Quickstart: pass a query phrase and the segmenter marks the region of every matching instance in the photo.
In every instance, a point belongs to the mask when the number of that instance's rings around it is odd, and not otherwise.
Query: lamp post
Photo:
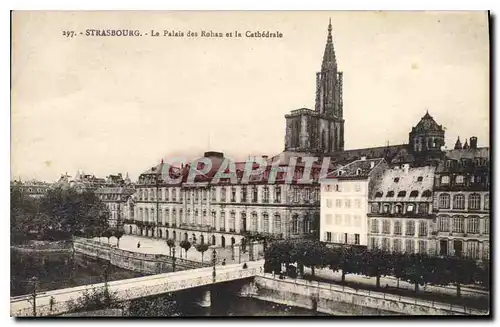
[[[172,258],[173,262],[172,264],[173,268],[173,272],[175,272],[176,264],[176,260],[175,253],[176,249],[175,245],[174,245],[172,253],[174,254],[172,254],[173,256],[173,260]]]
[[[213,279],[213,283],[215,283],[216,279],[216,265],[217,253],[215,249],[213,249],[212,254],[213,270],[212,275]]]
[[[37,288],[38,278],[35,276],[34,275],[31,279],[33,286],[32,295],[31,293],[33,308],[33,316],[37,316],[36,306]]]

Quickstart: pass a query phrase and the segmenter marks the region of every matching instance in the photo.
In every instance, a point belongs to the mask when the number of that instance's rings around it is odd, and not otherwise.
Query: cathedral
[[[320,72],[316,72],[316,93],[314,110],[306,108],[293,110],[285,116],[286,121],[285,142],[284,151],[285,157],[302,156],[329,157],[334,164],[341,165],[363,158],[384,158],[389,164],[398,165],[407,163],[416,166],[435,164],[444,159],[457,150],[469,150],[477,153],[477,137],[471,137],[470,145],[465,142],[463,148],[458,138],[454,150],[445,150],[445,128],[437,123],[427,110],[425,114],[409,133],[408,143],[358,149],[344,150],[344,143],[343,92],[343,73],[338,68],[332,33],[331,20],[328,26],[328,32]],[[485,156],[484,151],[488,152],[487,147],[475,155]]]

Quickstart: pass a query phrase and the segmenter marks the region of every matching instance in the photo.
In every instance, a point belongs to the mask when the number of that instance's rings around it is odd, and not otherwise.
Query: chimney
[[[473,149],[477,149],[477,137],[473,136],[474,137],[470,137],[470,148]]]

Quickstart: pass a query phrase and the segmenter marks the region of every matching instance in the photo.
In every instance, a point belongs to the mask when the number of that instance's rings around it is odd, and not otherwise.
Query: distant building
[[[320,228],[320,241],[330,244],[357,245],[368,246],[368,230],[369,196],[377,180],[387,167],[387,165],[384,159],[370,159],[362,158],[339,168],[329,174],[325,179],[321,181],[321,205]]]
[[[435,167],[430,166],[416,167],[410,167],[408,163],[399,167],[395,167],[386,170],[374,185],[369,197],[369,249],[381,249],[392,252],[421,253],[436,254],[435,219],[433,211],[433,188],[435,172]]]
[[[15,180],[11,182],[11,189],[16,189],[30,197],[35,198],[39,198],[44,197],[51,185],[51,184],[46,182],[34,180],[25,181]]]
[[[461,255],[480,260],[489,260],[490,252],[490,189],[491,185],[490,172],[489,148],[477,148],[477,138],[471,137],[469,146],[466,141],[464,146],[461,150],[457,140],[456,149],[446,152],[446,159],[440,162],[436,170],[436,177],[434,187],[434,211],[437,216],[437,226],[438,254],[443,255]]]
[[[108,187],[102,187],[95,190],[95,193],[106,206],[109,213],[109,226],[112,227],[123,226],[127,222],[134,219],[134,203],[133,194],[135,193],[135,189],[129,185],[130,186]]]

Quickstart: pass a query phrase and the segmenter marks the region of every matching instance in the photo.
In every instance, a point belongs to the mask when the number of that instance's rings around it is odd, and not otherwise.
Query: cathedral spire
[[[322,71],[323,71],[334,68],[336,71],[336,59],[333,42],[332,31],[331,18],[330,18],[328,27],[328,31],[327,42],[325,48],[323,59],[322,67]]]

